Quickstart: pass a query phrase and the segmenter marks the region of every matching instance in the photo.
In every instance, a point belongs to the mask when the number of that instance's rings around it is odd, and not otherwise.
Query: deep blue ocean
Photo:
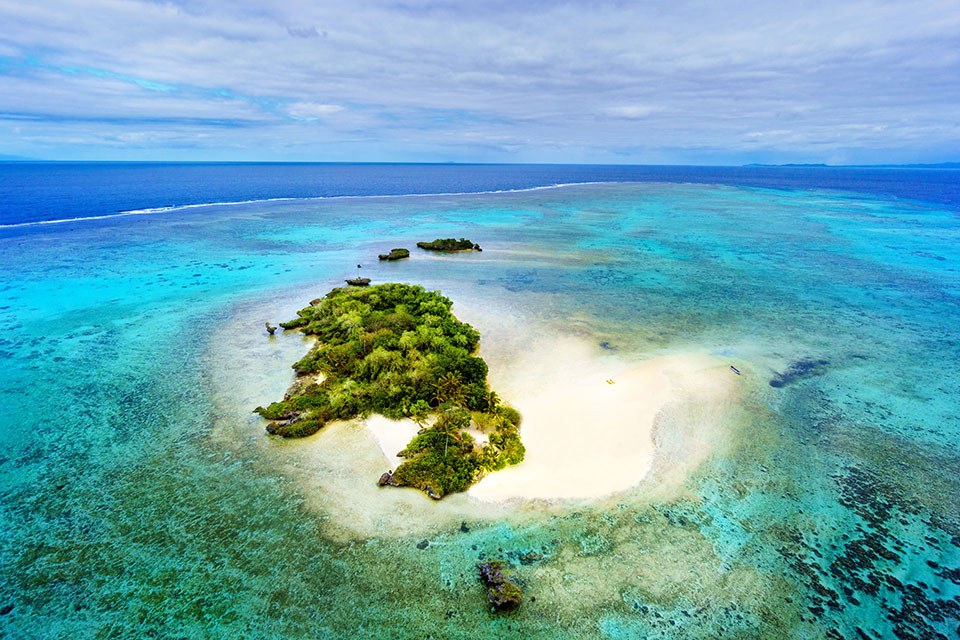
[[[650,182],[716,184],[781,189],[837,189],[960,207],[960,170],[792,167],[727,167],[570,165],[269,163],[218,163],[0,162],[0,225],[8,225],[109,215],[116,213],[214,203],[229,203],[286,198],[487,192],[524,189],[562,184],[593,182]]]
[[[960,170],[486,165],[5,163],[0,172],[0,638],[529,638],[953,639],[960,631]],[[676,397],[658,415],[652,439],[658,452],[641,484],[597,499],[493,504],[460,493],[435,502],[412,490],[375,487],[387,461],[363,423],[333,423],[307,439],[288,441],[269,436],[252,408],[279,399],[295,377],[290,366],[310,348],[300,334],[264,331],[355,274],[357,263],[374,282],[401,281],[440,290],[454,302],[453,313],[477,326],[492,379],[502,380],[540,338],[573,341],[592,357],[626,366],[677,356],[720,363],[677,384]],[[491,613],[475,566],[484,559],[504,559],[527,595],[519,610],[506,615]],[[428,255],[415,242],[454,235],[482,244],[483,253]],[[412,247],[411,259],[381,264],[376,256],[394,247]],[[603,441],[605,425],[586,420],[583,428]],[[525,400],[506,389],[503,399],[523,411]]]

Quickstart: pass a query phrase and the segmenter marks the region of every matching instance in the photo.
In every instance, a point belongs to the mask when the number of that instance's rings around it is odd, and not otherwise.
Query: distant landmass
[[[795,163],[773,164],[754,163],[742,165],[746,167],[768,167],[821,168],[827,167],[842,168],[904,168],[927,169],[960,169],[960,162],[944,162],[942,163],[910,164],[882,164],[860,165],[832,165],[821,163]]]

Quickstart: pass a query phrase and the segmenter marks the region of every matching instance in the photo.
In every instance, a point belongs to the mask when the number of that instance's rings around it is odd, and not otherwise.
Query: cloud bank
[[[478,1],[465,3],[440,0],[287,2],[276,8],[250,1],[146,2],[131,0],[49,0],[36,4],[0,0],[0,154],[69,159],[144,159],[597,162],[652,163],[824,162],[853,163],[957,160],[960,133],[960,6],[953,0],[776,3],[676,1],[671,3]]]

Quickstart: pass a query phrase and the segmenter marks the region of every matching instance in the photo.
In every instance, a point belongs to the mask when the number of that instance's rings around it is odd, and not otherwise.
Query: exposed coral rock
[[[482,578],[487,586],[489,602],[499,611],[511,610],[519,606],[522,600],[522,589],[509,576],[509,569],[504,561],[490,561],[478,563]]]

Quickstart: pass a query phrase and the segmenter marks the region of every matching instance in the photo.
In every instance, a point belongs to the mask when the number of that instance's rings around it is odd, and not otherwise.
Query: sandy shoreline
[[[373,415],[364,420],[363,424],[375,439],[384,456],[388,461],[390,470],[394,470],[401,465],[404,459],[397,456],[417,434],[420,427],[411,419],[399,420],[392,420],[380,415]]]
[[[526,353],[515,363],[505,381],[500,386],[502,396],[513,404],[523,416],[521,435],[527,449],[526,459],[520,464],[490,475],[469,490],[469,495],[486,500],[588,498],[601,496],[631,487],[641,481],[649,469],[654,453],[652,430],[656,415],[669,400],[671,387],[661,362],[655,361],[632,366],[595,354],[596,348],[582,340],[559,339]]]
[[[492,387],[523,415],[521,434],[528,453],[523,463],[488,475],[467,492],[470,497],[485,501],[583,499],[600,497],[638,485],[650,471],[655,455],[654,431],[656,418],[663,408],[678,399],[682,380],[696,377],[700,386],[710,386],[711,376],[725,371],[722,364],[707,356],[685,354],[664,356],[636,363],[625,362],[604,353],[592,343],[579,338],[554,336],[540,341],[514,359],[508,367],[491,368]],[[394,421],[374,415],[363,423],[377,442],[391,469],[402,463],[396,455],[417,432],[418,426],[410,420]]]

